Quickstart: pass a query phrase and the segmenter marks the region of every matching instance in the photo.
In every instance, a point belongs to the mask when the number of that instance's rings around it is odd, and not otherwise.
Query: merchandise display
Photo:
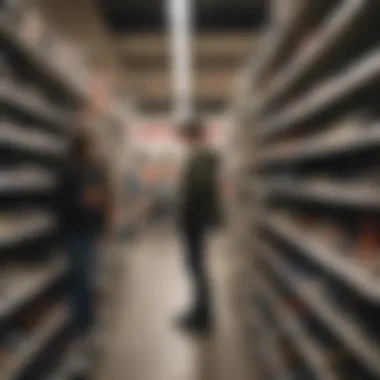
[[[8,352],[8,356],[2,366],[0,372],[1,377],[5,379],[11,379],[18,378],[23,371],[28,365],[50,340],[54,338],[55,334],[69,322],[67,310],[61,307],[56,307],[51,310],[47,310],[44,318],[37,317],[33,320],[28,322],[33,326],[19,326],[11,327],[7,326],[7,330],[8,334],[4,336],[2,343],[3,349]]]
[[[90,95],[94,72],[84,64],[84,55],[76,45],[57,34],[33,5],[23,1],[5,0],[0,3],[0,37],[2,48],[0,55],[0,101],[1,105],[0,138],[1,165],[0,174],[0,380],[70,380],[79,375],[87,375],[77,360],[93,350],[91,337],[88,344],[78,337],[73,327],[72,302],[69,298],[70,260],[58,236],[60,216],[57,209],[56,190],[66,163],[68,148],[76,129],[94,128],[94,144],[100,152],[110,178],[110,198],[122,203],[120,179],[123,169],[120,158],[125,149],[126,125],[129,121],[128,115],[120,108],[112,108],[113,99],[103,99],[102,108],[98,108]],[[103,316],[105,307],[111,312],[115,282],[119,280],[120,256],[106,241],[102,248],[101,261],[97,278],[100,283],[94,290],[97,298],[93,319],[97,320],[97,330],[111,328],[113,322]],[[83,120],[83,114],[90,115],[91,120]]]
[[[247,274],[248,288],[249,330],[254,330],[249,343],[262,379],[374,380],[380,378],[380,331],[378,322],[380,315],[380,236],[379,213],[380,209],[379,158],[380,132],[378,104],[380,66],[378,36],[379,6],[377,2],[362,0],[294,2],[296,8],[280,27],[272,25],[273,30],[283,30],[283,35],[258,51],[260,64],[252,67],[253,86],[251,104],[238,108],[236,119],[241,139],[250,140],[250,147],[240,154],[247,163],[240,172],[238,206],[245,226],[238,229],[252,267]]]
[[[0,23],[1,39],[4,44],[18,57],[23,57],[28,70],[33,72],[51,88],[57,86],[63,91],[65,95],[77,101],[84,102],[88,96],[87,91],[91,78],[88,72],[85,68],[84,57],[76,46],[72,43],[60,38],[31,5],[21,1],[14,1],[10,0],[1,5]]]
[[[335,73],[350,62],[356,54],[360,54],[363,50],[376,43],[376,37],[373,30],[368,30],[377,23],[377,18],[375,14],[377,7],[373,2],[365,0],[353,0],[349,1],[322,1],[315,5],[313,1],[309,2],[305,1],[301,10],[314,19],[310,23],[306,17],[301,23],[297,21],[299,16],[295,14],[298,29],[293,27],[293,32],[301,35],[296,35],[294,44],[297,48],[287,62],[282,58],[277,66],[278,70],[268,85],[264,98],[261,103],[261,112],[265,112],[276,107],[280,103],[290,99],[293,95],[306,90],[316,82]],[[277,62],[272,59],[264,63],[270,67]],[[313,12],[312,6],[320,7],[318,13]],[[356,28],[355,25],[365,25],[369,28]],[[292,31],[292,24],[287,24],[286,28]],[[293,51],[289,48],[286,52],[288,57]],[[271,54],[276,57],[276,51]],[[301,33],[306,33],[304,38]]]
[[[19,168],[13,168],[9,170],[0,170],[0,193],[4,194],[22,192],[26,189],[36,192],[40,192],[50,191],[57,183],[57,177],[55,174],[48,170],[31,167],[27,168],[22,166]]]

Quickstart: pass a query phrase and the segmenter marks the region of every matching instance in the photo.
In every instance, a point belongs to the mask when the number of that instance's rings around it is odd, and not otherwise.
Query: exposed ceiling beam
[[[266,11],[265,7],[257,7],[252,9],[252,7],[239,7],[230,6],[226,7],[220,7],[215,9],[197,10],[195,16],[195,28],[198,32],[211,31],[242,31],[253,30],[261,26],[266,18]],[[111,30],[117,33],[127,33],[146,32],[146,31],[163,33],[166,31],[165,16],[163,11],[155,9],[123,9],[119,10],[109,9],[106,7],[104,11],[106,20]]]
[[[243,7],[253,9],[260,8],[266,5],[268,0],[201,0],[192,0],[194,3],[197,9],[213,9],[223,7]],[[135,2],[123,0],[99,0],[100,3],[104,2],[108,9],[117,10],[139,9],[144,10],[152,10],[154,9],[159,10],[162,8],[164,0],[140,0]]]

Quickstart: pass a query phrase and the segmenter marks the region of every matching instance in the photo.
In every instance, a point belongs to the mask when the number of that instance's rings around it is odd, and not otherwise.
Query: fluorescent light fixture
[[[190,116],[192,112],[191,75],[191,60],[192,16],[191,0],[166,0],[167,10],[167,15],[170,37],[171,59],[171,66],[172,76],[175,119],[180,120]]]

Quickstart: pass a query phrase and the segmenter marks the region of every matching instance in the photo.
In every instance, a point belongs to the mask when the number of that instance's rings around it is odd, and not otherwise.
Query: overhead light
[[[191,71],[191,63],[192,59],[191,54],[192,26],[192,13],[191,0],[166,0],[168,25],[170,36],[171,64],[171,69],[173,92],[174,114],[175,119],[181,120],[190,116],[193,110],[192,103],[192,91],[191,86],[192,80]]]

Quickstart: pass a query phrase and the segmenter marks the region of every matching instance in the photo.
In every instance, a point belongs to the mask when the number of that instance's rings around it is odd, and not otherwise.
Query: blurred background
[[[379,149],[380,135],[378,98],[380,94],[379,1],[373,0],[0,0],[0,380],[233,380],[380,380],[380,218]],[[215,319],[211,333],[200,336],[177,328],[175,318],[188,309],[194,294],[194,279],[186,259],[186,246],[178,221],[183,186],[195,149],[183,135],[183,125],[194,119],[205,129],[203,144],[221,160],[217,184],[225,217],[222,226],[208,236],[204,257]]]

